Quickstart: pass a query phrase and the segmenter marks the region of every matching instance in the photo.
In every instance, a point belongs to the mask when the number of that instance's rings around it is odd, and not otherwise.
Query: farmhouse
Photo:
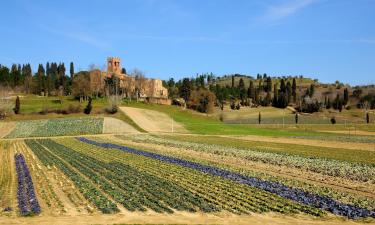
[[[102,71],[97,69],[90,71],[90,90],[93,92],[98,92],[103,93],[110,90],[106,90],[106,79],[111,78],[112,82],[119,85],[114,85],[117,87],[116,91],[125,97],[132,97],[147,98],[148,100],[160,103],[168,103],[168,90],[164,88],[160,79],[147,79],[141,76],[129,76],[126,71],[122,69],[121,64],[121,59],[117,57],[107,57],[107,71]]]

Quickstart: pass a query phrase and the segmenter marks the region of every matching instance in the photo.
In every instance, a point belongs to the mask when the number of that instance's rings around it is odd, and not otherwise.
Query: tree
[[[89,73],[87,72],[78,72],[74,77],[72,85],[72,94],[76,97],[80,99],[80,101],[81,103],[83,99],[91,95],[90,85],[89,78]]]
[[[295,115],[295,123],[298,124],[298,121],[299,117],[297,112]]]
[[[310,85],[309,94],[310,98],[314,95],[315,91],[315,85],[313,84]]]
[[[292,90],[293,102],[296,103],[297,97],[296,89],[297,87],[296,83],[296,79],[294,78],[293,77]]]
[[[26,64],[23,69],[24,83],[24,89],[27,94],[29,94],[31,90],[33,78],[32,80],[32,72],[30,64]]]
[[[348,90],[346,87],[344,90],[344,95],[343,104],[346,105],[347,105],[348,101],[349,101],[349,97]]]
[[[70,78],[73,79],[74,75],[74,65],[72,61],[70,64]]]
[[[11,85],[10,80],[10,73],[9,68],[0,65],[0,84],[2,84],[4,86],[9,86]]]
[[[124,68],[122,68],[121,73],[123,74],[127,74],[126,71],[126,69]]]
[[[180,97],[182,97],[185,101],[186,102],[187,102],[190,96],[190,94],[192,90],[192,86],[190,81],[189,78],[184,78],[182,82],[182,84],[180,90]]]
[[[366,122],[367,124],[370,123],[370,119],[369,114],[370,113],[366,112]]]
[[[274,89],[273,93],[274,91],[273,102],[273,106],[277,106],[278,104],[278,95],[277,84],[274,84]]]
[[[328,98],[326,106],[326,109],[330,109],[332,106],[330,98]]]
[[[37,77],[36,75],[37,82],[36,80],[37,84],[36,84],[37,86],[37,94],[41,95],[44,90],[44,86],[45,72],[44,68],[42,64],[39,64],[38,68]]]
[[[286,87],[284,79],[281,79],[280,84],[280,92],[286,93],[284,92],[286,92]]]
[[[363,90],[361,89],[355,89],[353,92],[353,96],[359,99],[361,96],[363,92]]]
[[[92,109],[92,99],[93,98],[89,97],[88,103],[85,109],[84,110],[85,115],[86,114],[90,114]]]
[[[241,103],[243,106],[246,96],[246,91],[244,82],[242,78],[240,78],[238,87],[239,91],[240,101],[241,99]]]
[[[141,70],[137,69],[134,69],[131,75],[135,77],[135,88],[137,99],[143,95],[145,90],[147,81],[144,74]],[[116,90],[116,94],[117,96],[117,92]]]
[[[272,81],[271,77],[267,77],[266,81],[265,90],[267,92],[271,92],[272,90]]]
[[[252,98],[250,99],[254,100],[255,91],[253,82],[251,79],[250,82],[249,87],[247,93],[248,98]]]
[[[233,74],[231,77],[231,87],[234,88],[234,86],[235,80]]]
[[[20,112],[20,101],[19,96],[17,96],[14,109],[13,109],[15,114],[19,114]]]
[[[286,86],[287,103],[288,105],[292,100],[292,86],[288,80]]]
[[[261,124],[261,112],[259,112],[258,117],[258,124]]]
[[[12,89],[13,88],[19,85],[20,83],[21,76],[21,72],[16,64],[13,64],[11,68],[10,76],[12,80],[11,85]]]

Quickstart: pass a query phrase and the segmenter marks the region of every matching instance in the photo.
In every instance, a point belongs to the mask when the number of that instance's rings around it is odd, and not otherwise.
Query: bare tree
[[[144,74],[141,70],[137,69],[134,69],[132,73],[130,74],[134,77],[135,81],[135,90],[137,98],[137,102],[138,100],[138,98],[142,96],[140,95],[143,95],[146,87],[147,81]]]
[[[9,94],[11,91],[11,89],[7,87],[0,86],[0,120],[5,119],[8,113],[12,112],[12,103],[11,98]]]
[[[78,74],[74,77],[72,87],[72,91],[73,95],[79,97],[81,103],[84,98],[86,99],[91,93],[90,86],[90,84],[88,74],[80,73],[82,74]]]

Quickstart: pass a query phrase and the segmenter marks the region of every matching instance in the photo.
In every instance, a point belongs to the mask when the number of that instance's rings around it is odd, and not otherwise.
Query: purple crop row
[[[81,137],[77,139],[83,142],[105,148],[117,149],[131,153],[159,160],[165,162],[182,166],[200,171],[209,174],[232,180],[241,183],[273,193],[284,198],[317,208],[325,210],[337,215],[344,216],[353,219],[369,217],[375,218],[375,211],[370,211],[370,210],[352,205],[342,203],[330,198],[311,193],[295,188],[289,187],[277,182],[266,181],[253,177],[246,176],[238,173],[233,172],[210,166],[208,166],[193,162],[172,157],[162,155],[145,151],[138,150],[124,146],[110,143],[101,143]]]
[[[16,154],[15,157],[16,168],[18,185],[17,189],[17,193],[18,205],[21,215],[25,216],[37,214],[41,213],[41,209],[36,196],[31,176],[23,155],[21,154]]]

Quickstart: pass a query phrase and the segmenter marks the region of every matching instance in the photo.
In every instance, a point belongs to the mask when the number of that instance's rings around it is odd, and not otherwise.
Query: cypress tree
[[[259,112],[258,119],[258,124],[261,124],[261,112]]]
[[[246,97],[246,91],[244,82],[242,78],[240,78],[238,87],[239,91],[240,101],[241,99],[241,104],[243,104]]]
[[[20,101],[19,96],[17,96],[15,104],[15,107],[13,109],[15,114],[19,114],[20,112]]]
[[[72,80],[74,76],[74,65],[72,61],[70,64],[70,76]],[[123,69],[123,73],[126,74],[126,70],[124,73],[124,67]]]
[[[367,124],[370,123],[370,119],[369,114],[370,113],[366,112],[366,122]]]
[[[234,88],[235,78],[234,80],[234,76],[233,74],[231,78],[232,84],[231,82],[231,87]]]
[[[294,78],[293,77],[292,90],[293,101],[295,104],[296,100],[296,94],[297,96],[296,91],[297,86],[296,83],[296,79]]]
[[[299,117],[297,112],[295,115],[295,123],[298,124],[298,121]]]
[[[284,79],[281,79],[280,88],[280,92],[281,92],[285,93],[286,91],[286,87]]]
[[[254,99],[254,93],[255,95],[254,90],[255,92],[254,88],[254,85],[252,80],[250,80],[250,82],[247,94],[249,99],[250,97],[253,101]]]
[[[274,84],[274,89],[273,93],[274,91],[273,102],[273,106],[275,106],[275,108],[278,104],[278,95],[277,84]]]
[[[44,81],[45,71],[42,64],[39,64],[38,68],[37,77],[37,90],[38,94],[42,94],[40,93],[44,91]]]
[[[292,87],[289,81],[287,81],[286,87],[287,103],[288,104],[291,102],[292,98]]]

